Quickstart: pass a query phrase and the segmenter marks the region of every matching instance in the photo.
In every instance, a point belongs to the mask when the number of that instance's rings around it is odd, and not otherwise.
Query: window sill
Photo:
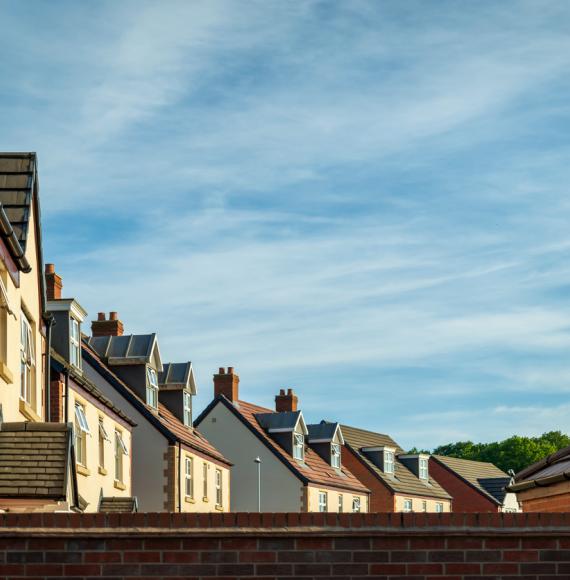
[[[203,502],[207,503],[209,502],[209,498],[207,497],[203,497],[202,500]]]
[[[197,501],[193,498],[189,496],[187,496],[185,497],[185,501],[186,503],[195,504],[196,502]]]
[[[31,421],[37,422],[41,421],[41,417],[39,417],[32,407],[24,400],[20,398],[19,403],[19,411],[27,418]]]
[[[85,466],[78,463],[77,462],[76,467],[77,473],[82,475],[85,476],[90,476],[91,474],[90,470],[86,467]]]
[[[0,361],[0,376],[6,383],[11,384],[13,383],[13,374],[10,370],[6,365],[5,363]]]
[[[98,473],[105,476],[106,475],[108,474],[108,470],[103,467],[99,466],[98,469]]]
[[[223,511],[223,506],[221,505],[216,505],[215,508],[218,511]]]
[[[117,480],[115,480],[114,483],[114,487],[117,489],[122,490],[126,490],[127,488],[127,487],[124,483]]]

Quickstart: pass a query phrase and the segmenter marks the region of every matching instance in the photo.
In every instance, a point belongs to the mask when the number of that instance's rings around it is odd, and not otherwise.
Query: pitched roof
[[[515,483],[510,486],[508,490],[516,492],[535,487],[543,487],[570,479],[570,446],[549,455],[541,460],[532,464],[515,475]]]
[[[158,377],[159,386],[162,388],[188,388],[192,394],[196,394],[196,387],[193,375],[192,363],[190,361],[182,363],[164,363],[163,368]]]
[[[158,349],[157,338],[155,332],[150,334],[136,335],[104,336],[88,337],[89,344],[102,358],[107,359],[110,363],[131,362],[152,363],[153,352]],[[159,352],[157,357],[160,359]]]
[[[72,379],[103,404],[132,426],[136,426],[136,423],[100,391],[94,384],[81,373],[77,371],[76,367],[70,364],[58,353],[52,348],[50,351],[50,358],[52,365],[57,368],[57,366],[66,369]]]
[[[334,468],[326,462],[314,451],[310,447],[306,447],[304,461],[295,460],[283,447],[278,444],[262,426],[258,420],[257,416],[274,415],[280,415],[270,409],[265,408],[240,400],[235,406],[223,394],[212,402],[196,421],[197,425],[216,402],[221,402],[236,416],[245,423],[256,436],[300,479],[304,482],[348,490],[359,493],[368,493],[369,491],[349,470],[343,467],[339,470]]]
[[[503,503],[506,493],[505,489],[511,480],[510,476],[491,463],[487,462],[476,461],[438,455],[432,455],[433,459],[455,473],[461,478],[490,500],[500,505]]]
[[[19,422],[15,423],[3,423],[0,428],[0,497],[66,500],[69,469],[74,474],[74,466],[71,459],[72,429],[69,424],[51,423]]]
[[[341,425],[343,436],[346,444],[358,457],[361,461],[373,473],[390,489],[396,493],[429,497],[434,497],[442,499],[451,499],[450,495],[444,490],[434,478],[430,477],[428,481],[421,480],[398,459],[397,455],[405,452],[389,435],[372,432],[345,425]],[[394,448],[396,455],[394,463],[394,474],[387,474],[374,464],[366,454],[362,452],[362,448],[373,447],[385,447]]]
[[[307,425],[309,439],[309,443],[319,441],[332,441],[334,438],[337,430],[340,426],[339,423],[324,421],[319,422],[321,423]],[[340,437],[342,445],[342,431]]]
[[[195,429],[184,424],[159,401],[158,406],[158,412],[144,402],[131,390],[129,386],[116,375],[101,359],[88,343],[82,342],[82,352],[85,360],[97,370],[126,398],[158,429],[172,442],[179,442],[231,467],[231,462],[227,459]]]
[[[136,497],[102,497],[100,501],[99,512],[108,513],[133,513],[138,511],[138,503]]]
[[[281,412],[279,413],[271,411],[268,412],[258,413],[254,416],[262,428],[270,432],[289,431],[293,431],[302,416],[301,411],[287,412]]]

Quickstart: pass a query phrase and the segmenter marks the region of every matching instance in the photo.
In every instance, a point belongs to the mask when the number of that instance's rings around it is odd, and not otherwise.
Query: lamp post
[[[261,512],[261,464],[262,462],[260,457],[256,457],[253,462],[257,464],[257,465],[258,487],[257,485],[258,499],[258,512]]]

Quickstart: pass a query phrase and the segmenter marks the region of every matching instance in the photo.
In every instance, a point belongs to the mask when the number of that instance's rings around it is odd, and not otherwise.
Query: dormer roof
[[[269,433],[290,432],[295,431],[308,435],[308,431],[301,411],[295,411],[293,412],[272,412],[255,414],[255,417],[263,429],[264,429]]]
[[[161,372],[163,369],[156,333],[151,334],[137,335],[105,336],[89,337],[88,343],[108,364],[113,365],[149,364]]]
[[[336,438],[339,444],[344,444],[344,440],[342,435],[342,431],[338,422],[330,422],[324,420],[317,424],[310,424],[307,426],[308,430],[308,440],[309,444],[320,443],[333,442]]]
[[[183,363],[164,363],[162,372],[159,373],[159,388],[165,390],[186,389],[193,395],[197,394],[197,389],[193,369],[191,362],[187,362]]]

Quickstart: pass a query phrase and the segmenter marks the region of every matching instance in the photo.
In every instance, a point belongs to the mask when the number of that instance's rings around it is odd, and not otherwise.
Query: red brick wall
[[[342,454],[342,464],[351,472],[371,491],[369,511],[374,512],[394,512],[395,508],[395,502],[393,494],[370,471],[357,457],[349,448],[343,445]]]
[[[430,475],[453,497],[452,506],[453,512],[475,513],[494,512],[498,512],[498,506],[475,490],[461,479],[447,469],[431,458],[429,462],[429,469]]]
[[[518,499],[522,502],[523,511],[528,512],[570,512],[570,493],[541,498],[525,499],[524,493],[520,494]]]
[[[0,516],[0,576],[4,578],[39,578],[72,577],[79,579],[102,577],[119,579],[166,578],[254,577],[269,580],[280,578],[375,578],[379,580],[482,580],[523,578],[532,580],[570,577],[570,514],[189,514],[94,514],[9,514]]]

